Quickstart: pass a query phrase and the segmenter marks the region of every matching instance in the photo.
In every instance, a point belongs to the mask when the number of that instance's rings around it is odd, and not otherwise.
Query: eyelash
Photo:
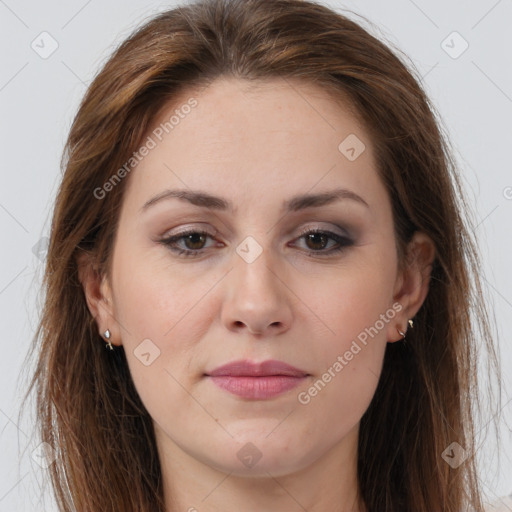
[[[325,250],[313,251],[306,251],[307,254],[311,256],[328,256],[342,252],[347,248],[353,245],[354,242],[349,238],[330,231],[317,229],[305,229],[300,234],[297,240],[312,234],[319,234],[326,235],[327,237],[336,241],[339,247],[332,248],[326,251]],[[193,250],[176,248],[174,245],[179,241],[193,234],[201,235],[213,238],[213,236],[208,232],[197,229],[187,231],[161,239],[159,242],[163,244],[178,255],[189,258],[196,257],[202,254],[206,249]]]

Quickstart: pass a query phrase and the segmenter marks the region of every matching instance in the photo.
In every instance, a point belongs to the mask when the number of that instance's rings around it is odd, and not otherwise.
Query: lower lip
[[[294,388],[304,381],[306,377],[298,377],[277,375],[275,376],[263,376],[259,377],[249,376],[214,376],[210,378],[217,386],[238,396],[249,399],[266,399],[271,398]]]

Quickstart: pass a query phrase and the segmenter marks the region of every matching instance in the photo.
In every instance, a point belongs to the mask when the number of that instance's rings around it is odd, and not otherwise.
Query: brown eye
[[[206,235],[199,233],[193,233],[183,237],[184,242],[187,249],[197,250],[202,249],[206,239]]]
[[[306,247],[310,255],[314,255],[325,256],[342,251],[355,243],[349,238],[329,231],[317,230],[307,230],[302,233],[298,240],[304,239]],[[334,244],[330,243],[334,240]]]
[[[306,243],[309,249],[318,250],[324,249],[327,245],[330,237],[323,233],[318,233],[314,232],[316,233],[311,233],[305,236]]]
[[[208,238],[214,238],[211,234],[205,231],[195,230],[189,230],[191,231],[184,232],[164,238],[159,242],[169,247],[169,249],[179,255],[183,255],[189,257],[193,257],[201,254],[205,249],[205,245]]]

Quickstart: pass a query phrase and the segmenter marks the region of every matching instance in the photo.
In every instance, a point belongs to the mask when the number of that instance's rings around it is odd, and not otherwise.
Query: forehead
[[[163,108],[148,130],[144,141],[153,140],[152,148],[140,161],[130,175],[130,186],[125,200],[140,207],[153,195],[169,188],[205,189],[217,196],[238,198],[242,207],[245,200],[254,202],[255,197],[279,198],[279,207],[285,197],[342,186],[375,200],[384,192],[376,171],[372,144],[362,124],[347,102],[336,100],[325,90],[319,86],[295,80],[279,79],[251,82],[230,78],[220,78],[204,88],[184,90]]]

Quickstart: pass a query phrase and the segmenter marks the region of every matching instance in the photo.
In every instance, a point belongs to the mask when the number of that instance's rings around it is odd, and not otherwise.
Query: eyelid
[[[190,232],[203,232],[213,238],[217,236],[220,230],[205,223],[197,223],[192,225],[187,225],[180,227],[177,231],[167,230],[160,238],[160,239],[164,238],[177,237],[188,234]],[[300,228],[298,233],[295,235],[294,239],[314,231],[331,232],[341,237],[352,239],[353,237],[351,233],[337,225],[334,225],[334,230],[331,226],[322,226],[320,222],[315,225],[307,225]],[[287,236],[292,236],[293,231],[288,231]]]
[[[313,231],[330,232],[344,238],[353,238],[351,234],[346,230],[337,226],[333,228],[330,226],[314,225],[316,226],[306,225],[308,226],[301,227],[299,231],[299,236],[309,233]],[[337,231],[340,230],[341,232]]]
[[[174,237],[186,234],[190,232],[204,232],[213,237],[219,233],[219,230],[205,223],[198,223],[196,224],[181,226],[175,231],[171,229],[166,230],[159,238],[165,238]]]

